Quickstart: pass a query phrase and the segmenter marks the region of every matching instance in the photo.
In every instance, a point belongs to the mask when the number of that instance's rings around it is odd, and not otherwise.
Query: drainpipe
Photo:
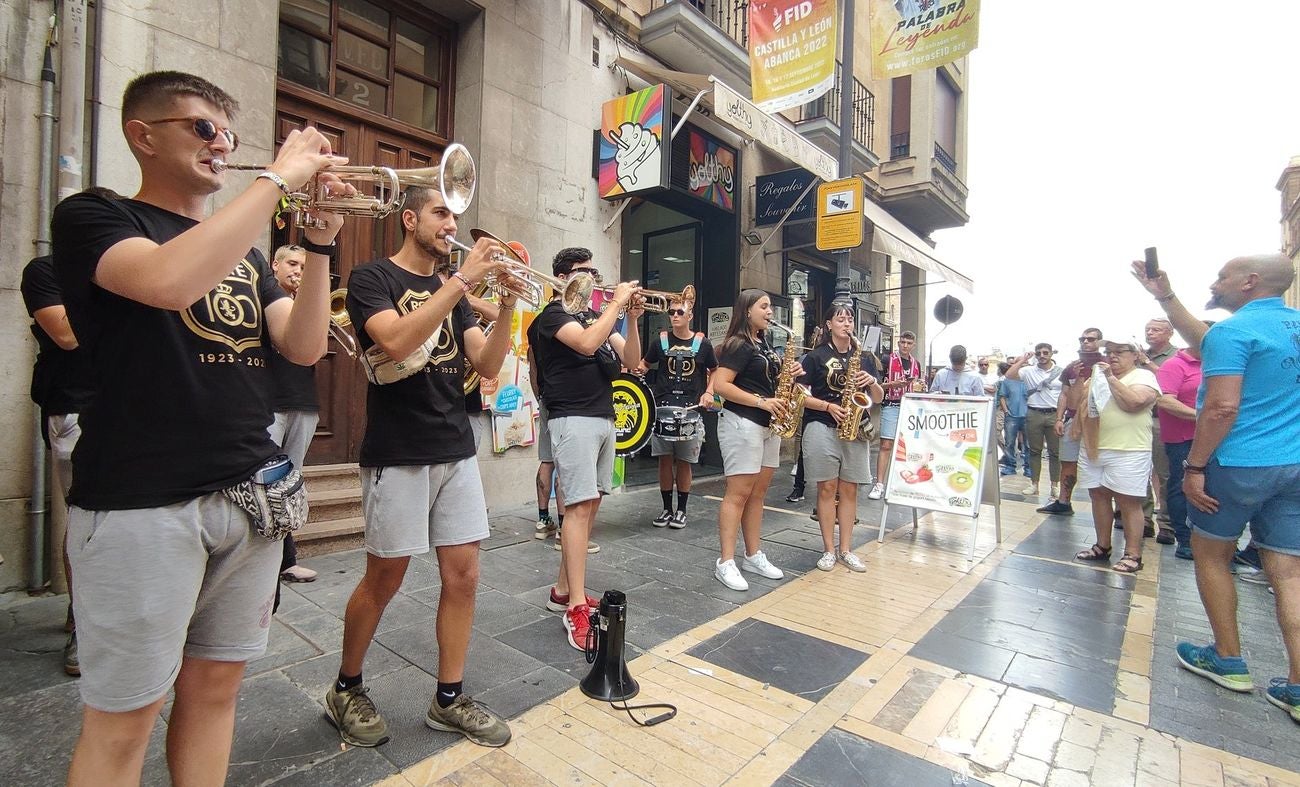
[[[36,256],[50,254],[51,246],[50,226],[54,135],[54,105],[55,77],[52,52],[55,34],[55,17],[51,15],[41,73],[41,111],[37,116],[39,120],[39,163]],[[29,545],[28,586],[29,592],[41,592],[46,582],[45,569],[45,540],[47,456],[41,423],[42,417],[38,407],[32,422],[31,492],[29,506]]]
[[[82,156],[85,128],[85,109],[87,0],[64,0],[59,4],[60,42],[60,70],[62,80],[60,92],[58,178],[58,199],[63,199],[83,189],[83,165]]]

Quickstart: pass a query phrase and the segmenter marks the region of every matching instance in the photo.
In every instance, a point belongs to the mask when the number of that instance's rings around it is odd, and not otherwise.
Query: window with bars
[[[456,31],[452,23],[365,0],[286,0],[280,4],[278,74],[284,80],[446,138],[450,136],[452,58]]]

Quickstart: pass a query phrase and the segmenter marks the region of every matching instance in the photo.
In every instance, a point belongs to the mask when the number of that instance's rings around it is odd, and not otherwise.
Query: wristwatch
[[[338,250],[336,241],[332,241],[328,244],[321,244],[313,243],[304,237],[299,240],[297,245],[309,252],[323,255],[328,257],[332,260],[337,257]]]
[[[1203,473],[1207,470],[1207,465],[1194,465],[1189,463],[1185,458],[1182,462],[1182,466],[1185,473]]]

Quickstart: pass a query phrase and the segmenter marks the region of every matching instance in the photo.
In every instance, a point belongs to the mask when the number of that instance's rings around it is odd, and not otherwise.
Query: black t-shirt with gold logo
[[[830,342],[819,345],[803,357],[802,365],[807,374],[800,381],[810,386],[812,397],[837,405],[841,404],[846,380],[846,369],[852,350],[840,354]],[[805,421],[819,422],[832,427],[836,425],[830,413],[822,410],[805,409]],[[872,354],[862,352],[860,356],[861,369],[874,377],[880,377]]]
[[[718,360],[720,366],[735,372],[734,384],[743,391],[770,399],[774,394],[782,363],[782,357],[761,338],[757,344],[742,338],[722,345]],[[731,401],[726,401],[723,407],[766,428],[770,423],[771,415],[765,410]]]
[[[551,301],[530,325],[531,346],[535,360],[543,372],[545,404],[550,418],[579,416],[614,418],[611,381],[618,371],[618,359],[609,343],[605,342],[594,355],[588,356],[574,350],[557,337],[557,333],[570,323],[576,322],[585,328],[598,321],[599,315],[589,311],[573,314],[566,313],[560,303]]]
[[[646,365],[656,367],[651,382],[656,404],[662,406],[690,407],[698,404],[707,384],[708,374],[718,366],[712,346],[708,339],[701,337],[698,351],[694,350],[695,334],[686,339],[678,338],[670,331],[651,338],[645,356]],[[665,352],[663,345],[666,338],[668,347]]]
[[[464,402],[464,332],[479,324],[463,298],[449,313],[429,362],[423,369],[402,380],[386,385],[369,384],[367,396],[367,425],[360,453],[360,466],[368,467],[433,465],[451,463],[474,456],[476,452]],[[375,345],[365,329],[366,322],[377,313],[392,310],[403,316],[422,306],[443,284],[437,275],[421,276],[396,265],[391,259],[383,258],[352,269],[348,282],[347,308],[362,352]],[[459,288],[454,280],[444,286]]]
[[[194,220],[142,202],[76,194],[57,205],[53,219],[55,269],[72,328],[91,358],[97,395],[81,417],[82,434],[73,456],[73,479],[69,502],[90,510],[137,509],[169,505],[234,485],[248,478],[259,465],[280,452],[266,433],[271,421],[270,339],[264,323],[264,307],[285,295],[262,254],[252,248],[243,259],[231,259],[232,270],[220,284],[182,312],[163,310],[118,296],[94,284],[92,278],[104,252],[122,240],[139,236],[163,244],[198,224]]]

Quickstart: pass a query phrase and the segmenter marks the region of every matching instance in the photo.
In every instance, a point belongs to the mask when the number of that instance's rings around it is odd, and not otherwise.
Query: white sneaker
[[[764,553],[760,550],[752,556],[746,556],[743,561],[741,566],[744,570],[749,571],[770,579],[781,579],[785,576],[782,571],[771,564]]]
[[[831,571],[836,561],[836,557],[834,552],[827,551],[823,553],[820,559],[817,561],[816,566],[819,570],[826,571]]]
[[[1038,488],[1036,484],[1030,484],[1021,490],[1021,495],[1029,497],[1038,497]]]
[[[855,572],[861,573],[867,570],[865,565],[857,555],[851,552],[841,552],[838,556],[838,560],[851,570]]]
[[[715,578],[730,589],[738,591],[747,591],[750,587],[736,566],[734,559],[723,562],[719,560],[715,562]]]
[[[883,483],[875,483],[868,495],[868,499],[873,500],[879,500],[883,497],[885,489]]]

